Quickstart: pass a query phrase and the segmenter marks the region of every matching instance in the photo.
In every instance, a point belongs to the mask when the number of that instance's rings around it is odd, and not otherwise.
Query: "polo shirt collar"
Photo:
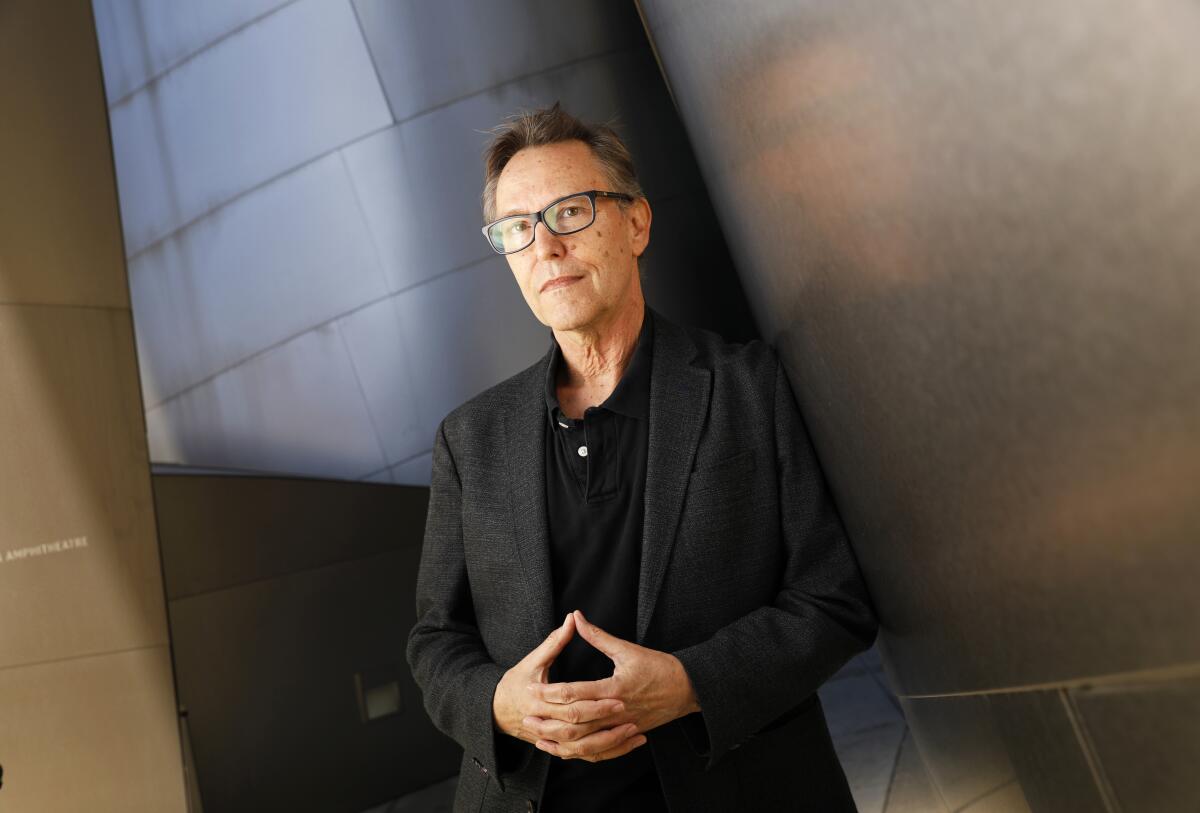
[[[653,332],[652,311],[645,305],[642,324],[632,357],[613,391],[600,407],[634,418],[647,419],[649,410],[650,368]],[[561,349],[551,330],[552,345],[550,362],[547,366],[545,389],[545,397],[549,418],[555,426],[571,425],[572,420],[562,413],[558,402],[556,385],[558,369],[562,361]]]

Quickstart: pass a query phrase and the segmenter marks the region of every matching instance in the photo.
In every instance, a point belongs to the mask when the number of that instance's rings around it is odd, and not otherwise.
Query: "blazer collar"
[[[650,378],[648,455],[644,501],[642,552],[638,586],[637,643],[644,642],[674,542],[688,480],[711,395],[712,370],[704,366],[691,364],[698,350],[685,329],[646,306],[653,320]],[[506,451],[517,554],[525,575],[524,596],[520,598],[532,624],[530,641],[536,643],[563,620],[554,618],[545,485],[544,431],[546,418],[545,381],[556,347],[554,343],[541,359],[519,378],[512,402],[505,415]]]

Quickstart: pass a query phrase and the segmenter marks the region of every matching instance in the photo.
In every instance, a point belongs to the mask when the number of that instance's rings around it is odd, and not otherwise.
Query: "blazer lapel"
[[[643,642],[658,597],[680,518],[685,491],[711,395],[711,370],[690,364],[697,350],[685,330],[654,311],[654,341],[651,365],[648,450],[641,559],[639,575],[636,642]],[[551,347],[540,362],[527,370],[506,415],[506,455],[515,531],[515,547],[525,576],[526,594],[517,599],[529,611],[535,640],[540,640],[562,620],[554,618],[545,482],[545,374],[553,352]]]
[[[505,415],[508,474],[514,523],[516,553],[525,574],[525,594],[513,598],[530,613],[534,641],[539,641],[562,622],[554,619],[553,595],[546,505],[545,466],[545,423],[547,419],[544,391],[546,371],[552,357],[553,345],[539,363],[528,369],[520,387],[516,391],[518,397]]]
[[[636,643],[643,643],[661,587],[674,542],[691,469],[710,399],[712,372],[708,369],[690,364],[697,350],[684,329],[655,312],[653,355],[651,365],[648,454],[644,499],[644,515],[641,564],[639,577]]]

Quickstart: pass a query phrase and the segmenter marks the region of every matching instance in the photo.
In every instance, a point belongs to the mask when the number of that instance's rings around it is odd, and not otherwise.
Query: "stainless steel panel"
[[[419,553],[418,543],[393,552],[351,560],[172,601],[170,608],[180,701],[187,709],[196,766],[206,811],[307,811],[360,810],[454,774],[462,748],[433,728],[424,712],[421,696],[404,661],[399,632],[415,621],[415,606],[411,599]],[[399,688],[400,712],[364,721],[360,712],[355,674],[394,676]]]
[[[103,56],[103,70],[107,95],[111,104],[213,42],[231,34],[293,0],[208,0],[202,3],[162,2],[158,0],[92,0],[97,35]]]
[[[1193,157],[1200,133],[1199,9],[1187,2],[902,3],[641,0],[644,15],[765,335],[779,347],[881,615],[883,652],[898,691],[919,695],[1049,686],[1112,673],[1165,670],[1200,661],[1197,527],[1200,515],[1200,278],[1194,271],[1200,252],[1200,174]],[[963,724],[962,748],[926,748],[918,720],[913,729],[944,788],[958,772],[983,794],[990,762],[963,762],[969,745],[1002,756],[1007,749],[981,721]]]
[[[451,367],[424,336],[444,333],[430,322],[456,324],[460,303],[414,289],[496,259],[478,232],[485,131],[516,110],[559,100],[584,119],[617,120],[636,157],[647,193],[677,215],[660,219],[646,269],[666,312],[681,320],[719,328],[737,324],[739,337],[753,331],[695,166],[686,135],[673,111],[633,5],[588,1],[565,14],[540,0],[470,5],[301,0],[276,6],[265,0],[235,10],[222,0],[204,9],[169,13],[132,0],[99,0],[106,71],[126,88],[111,112],[146,396],[152,457],[157,462],[359,478],[395,477],[427,483],[429,451],[437,422],[452,407],[540,357],[545,344],[524,340],[537,331],[515,284],[488,300],[490,333],[469,332],[481,345],[451,340],[473,361]],[[300,359],[297,347],[327,347],[327,337],[299,339],[304,331],[340,331],[354,376],[338,361]],[[406,311],[383,297],[389,292],[448,309]],[[404,121],[394,126],[380,82]],[[524,323],[509,346],[494,341]],[[482,371],[488,377],[447,382]]]
[[[150,409],[182,390],[235,365],[265,349],[386,295],[387,285],[340,155],[335,152],[254,190],[131,259],[129,276],[146,405]],[[180,341],[180,336],[199,337],[199,341]]]
[[[1030,691],[988,695],[988,701],[996,728],[1011,760],[1030,808],[1036,813],[1090,813],[1107,810],[1105,796],[1097,785],[1089,763],[1089,750],[1079,738],[1062,690]]]
[[[159,474],[153,480],[167,599],[173,600],[331,565],[341,561],[380,555],[403,545],[418,547],[427,510],[429,491],[317,479]]]
[[[389,465],[431,449],[432,435],[427,433],[428,425],[422,418],[422,409],[427,400],[427,384],[413,374],[418,362],[411,357],[415,349],[407,344],[396,300],[407,294],[396,294],[352,312],[338,320],[339,329],[346,343],[374,428]]]
[[[395,119],[404,120],[431,108],[524,77],[609,52],[644,45],[644,34],[634,5],[600,0],[577,0],[566,7],[552,0],[516,0],[480,3],[469,0],[443,0],[434,4],[417,0],[353,0]]]
[[[912,734],[942,801],[950,810],[958,811],[1017,782],[1017,776],[1004,743],[995,725],[993,712],[986,697],[978,695],[924,699],[900,698]],[[1021,804],[1011,808],[1013,813],[1028,813],[1029,806],[1022,800]]]
[[[1100,768],[1123,813],[1152,813],[1200,810],[1200,787],[1195,772],[1200,762],[1200,680],[1194,677],[1188,681],[1136,686],[1095,687],[1072,692],[1072,702],[1079,712],[1086,735],[1099,760]]]
[[[395,465],[391,467],[393,481],[397,484],[403,485],[428,486],[431,480],[432,466],[432,451]]]
[[[109,110],[109,120],[112,136],[113,159],[119,192],[120,217],[126,254],[141,251],[202,212],[198,206],[186,207],[174,190],[174,176],[161,114],[156,108],[154,96],[148,91],[142,91],[124,99]]]
[[[300,0],[202,51],[112,109],[111,118],[127,251],[134,254],[185,224],[259,184],[342,145],[388,125],[392,120],[350,3]],[[148,150],[158,165],[147,172],[140,167]]]
[[[447,413],[482,390],[481,382],[499,382],[535,363],[550,348],[551,330],[537,321],[527,306],[505,260],[497,254],[488,260],[397,295],[395,299],[402,335],[413,366],[414,380],[420,382],[420,417],[425,435],[431,447],[438,425]],[[430,318],[431,313],[443,315],[436,321]]]
[[[394,290],[401,290],[453,268],[459,268],[494,255],[478,230],[482,223],[480,196],[483,180],[482,154],[489,136],[486,131],[519,109],[547,105],[558,99],[578,117],[604,121],[619,113],[649,200],[695,191],[700,187],[683,132],[670,112],[663,88],[647,82],[656,69],[650,54],[643,49],[617,53],[520,79],[450,104],[350,145],[343,151],[370,228]],[[711,219],[707,203],[696,202],[697,214]],[[626,94],[627,87],[639,87],[639,94]]]
[[[387,465],[349,355],[336,324],[327,324],[268,350],[148,411],[146,418],[152,460],[264,472],[305,474],[353,479]]]
[[[759,337],[719,223],[706,194],[697,192],[651,199],[652,217],[650,244],[642,258],[643,291],[648,302],[666,316],[684,324],[696,324],[716,331],[729,341],[748,341]]]
[[[364,482],[389,484],[394,485],[396,482],[392,473],[392,467],[386,467],[359,479]]]

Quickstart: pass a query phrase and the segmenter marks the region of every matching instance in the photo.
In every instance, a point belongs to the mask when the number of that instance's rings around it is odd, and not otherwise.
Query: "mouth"
[[[569,286],[573,284],[582,278],[577,276],[570,277],[566,276],[560,276],[547,281],[539,291],[543,293],[557,289]]]

